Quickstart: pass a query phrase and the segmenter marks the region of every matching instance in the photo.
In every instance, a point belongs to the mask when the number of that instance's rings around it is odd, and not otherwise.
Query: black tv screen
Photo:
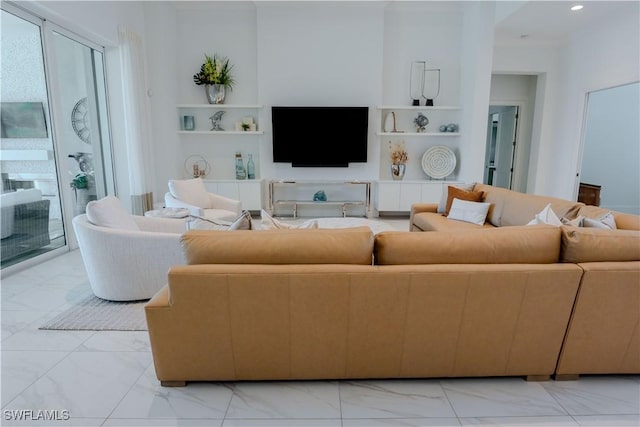
[[[360,162],[367,162],[368,118],[368,107],[308,107],[272,106],[273,156],[274,162],[281,163],[291,163],[293,167],[347,167],[349,163]]]

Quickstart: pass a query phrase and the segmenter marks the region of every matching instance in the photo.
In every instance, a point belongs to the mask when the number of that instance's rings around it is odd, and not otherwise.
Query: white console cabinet
[[[444,185],[454,185],[462,183],[457,181],[419,181],[404,180],[402,181],[376,181],[376,208],[378,212],[409,212],[413,203],[439,203]]]
[[[237,200],[242,201],[242,209],[252,211],[260,211],[262,207],[263,188],[264,180],[204,180],[205,187],[207,191]]]

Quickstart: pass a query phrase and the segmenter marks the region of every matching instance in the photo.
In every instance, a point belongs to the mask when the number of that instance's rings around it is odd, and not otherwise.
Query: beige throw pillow
[[[569,219],[565,217],[561,218],[561,221],[563,225],[567,225],[577,227],[581,227],[583,226],[583,222],[585,218],[583,215],[579,215],[579,216],[573,219]]]
[[[318,224],[317,220],[309,220],[297,225],[288,224],[277,220],[270,215],[264,210],[261,210],[261,227],[263,230],[276,229],[318,229]]]

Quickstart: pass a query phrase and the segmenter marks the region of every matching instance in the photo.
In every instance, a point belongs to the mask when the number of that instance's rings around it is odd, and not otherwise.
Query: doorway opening
[[[518,131],[519,106],[515,105],[501,106],[497,106],[491,105],[489,109],[487,132],[487,139],[485,159],[485,169],[483,183],[508,189],[512,189]]]

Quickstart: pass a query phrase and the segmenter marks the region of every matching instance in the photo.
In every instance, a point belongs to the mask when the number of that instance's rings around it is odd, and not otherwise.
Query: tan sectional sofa
[[[488,228],[521,225],[525,225],[548,204],[559,218],[573,218],[579,215],[583,215],[590,218],[598,218],[609,211],[598,207],[584,205],[583,203],[545,196],[527,194],[492,186],[476,183],[473,187],[473,191],[482,191],[484,195],[484,201],[491,204],[484,226]],[[445,231],[477,229],[481,227],[475,224],[447,219],[442,213],[438,213],[438,204],[428,204],[413,204],[410,213],[410,231]],[[640,216],[618,212],[614,212],[617,229],[640,230]]]
[[[595,243],[557,227],[541,225],[432,233],[381,232],[374,237],[369,228],[301,230],[240,231],[189,231],[182,237],[187,264],[170,268],[168,283],[145,307],[156,374],[164,386],[180,386],[192,381],[507,376],[525,376],[531,379],[547,379],[557,371],[567,376],[596,372],[640,372],[637,354],[638,310],[631,307],[638,301],[639,261],[614,261],[590,263],[562,262],[565,254],[581,259],[581,246]],[[601,306],[605,284],[615,284],[615,298]],[[617,352],[606,360],[583,352],[596,350],[600,353]],[[610,334],[604,342],[590,334],[590,328]],[[595,358],[600,365],[592,368],[589,361]],[[628,244],[639,237],[631,232]]]
[[[613,211],[617,230],[602,230],[590,228],[562,227],[562,248],[560,261],[574,263],[583,270],[580,286],[556,371],[556,379],[572,379],[581,374],[640,373],[640,230],[640,216]],[[591,218],[599,218],[606,214],[609,210],[576,202],[541,196],[530,195],[477,183],[472,191],[484,191],[484,202],[490,202],[491,206],[484,226],[450,220],[437,212],[437,204],[417,204],[411,208],[410,231],[474,230],[485,228],[506,227],[526,224],[549,203],[558,217],[572,218],[581,215]]]

